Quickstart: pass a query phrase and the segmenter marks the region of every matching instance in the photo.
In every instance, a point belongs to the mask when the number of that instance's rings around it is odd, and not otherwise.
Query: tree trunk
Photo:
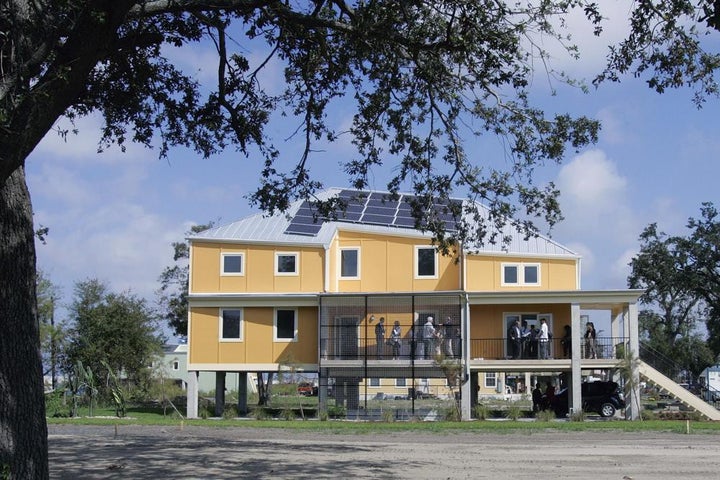
[[[40,352],[39,329],[36,308],[36,264],[31,201],[25,180],[24,167],[15,170],[0,188],[0,400],[0,477],[8,476],[12,479],[45,479],[49,477],[47,442],[47,428],[45,416],[42,371]]]

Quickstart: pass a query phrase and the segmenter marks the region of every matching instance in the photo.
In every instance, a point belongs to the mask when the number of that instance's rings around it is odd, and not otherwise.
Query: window
[[[355,279],[359,278],[359,248],[342,248],[340,251],[340,277],[344,279]]]
[[[404,378],[397,378],[396,381],[396,387],[405,387],[406,385],[406,379]]]
[[[380,379],[378,378],[370,378],[369,381],[369,386],[372,387],[379,387],[380,385]]]
[[[297,312],[293,309],[276,309],[275,314],[274,337],[274,341],[297,341]]]
[[[298,275],[298,253],[276,253],[275,260],[275,269],[276,275]]]
[[[416,247],[416,277],[421,278],[432,278],[437,277],[437,263],[436,259],[437,255],[435,248],[429,247]]]
[[[220,316],[220,341],[242,341],[242,323],[243,311],[240,309],[221,309]]]
[[[485,375],[485,387],[488,388],[496,388],[497,386],[497,374],[494,372],[486,372]]]
[[[177,361],[173,361],[172,366],[172,370],[174,371],[178,371],[179,369],[179,361],[175,360]]]
[[[221,275],[244,275],[244,269],[243,271],[244,263],[244,255],[235,253],[222,253],[221,256]]]
[[[502,264],[502,285],[507,286],[538,285],[540,284],[540,276],[539,272],[540,268],[540,264],[519,264]]]

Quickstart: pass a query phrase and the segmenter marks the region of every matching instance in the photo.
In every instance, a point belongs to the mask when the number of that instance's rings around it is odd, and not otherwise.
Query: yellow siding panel
[[[467,273],[466,278],[466,290],[471,291],[538,291],[573,290],[577,289],[577,261],[573,259],[514,257],[500,255],[492,256],[471,255],[466,258]],[[508,286],[502,286],[502,266],[507,263],[514,264],[540,264],[540,286],[535,286],[530,285]]]
[[[243,342],[220,342],[219,337],[219,308],[191,308],[190,363],[279,363],[290,366],[299,363],[318,363],[317,354],[318,348],[317,307],[303,307],[298,309],[298,342],[277,342],[273,340],[274,316],[275,308],[265,307],[243,308]]]

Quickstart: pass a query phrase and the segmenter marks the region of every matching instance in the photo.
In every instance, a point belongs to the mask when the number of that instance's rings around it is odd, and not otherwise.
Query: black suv
[[[581,383],[582,408],[584,412],[595,412],[599,414],[603,417],[612,417],[617,410],[625,407],[625,402],[619,386],[616,382],[597,381]],[[555,397],[552,408],[558,418],[565,417],[568,413],[568,396],[569,392],[567,388],[560,391]]]

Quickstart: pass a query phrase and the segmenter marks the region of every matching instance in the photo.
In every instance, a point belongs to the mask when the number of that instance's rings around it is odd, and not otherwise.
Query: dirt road
[[[604,432],[565,433],[554,431],[543,433],[401,433],[346,435],[280,429],[177,427],[121,426],[116,432],[114,427],[49,425],[51,479],[279,479],[322,478],[345,479],[363,478],[384,479],[593,479],[679,480],[720,478],[720,436],[709,434],[638,433]]]

